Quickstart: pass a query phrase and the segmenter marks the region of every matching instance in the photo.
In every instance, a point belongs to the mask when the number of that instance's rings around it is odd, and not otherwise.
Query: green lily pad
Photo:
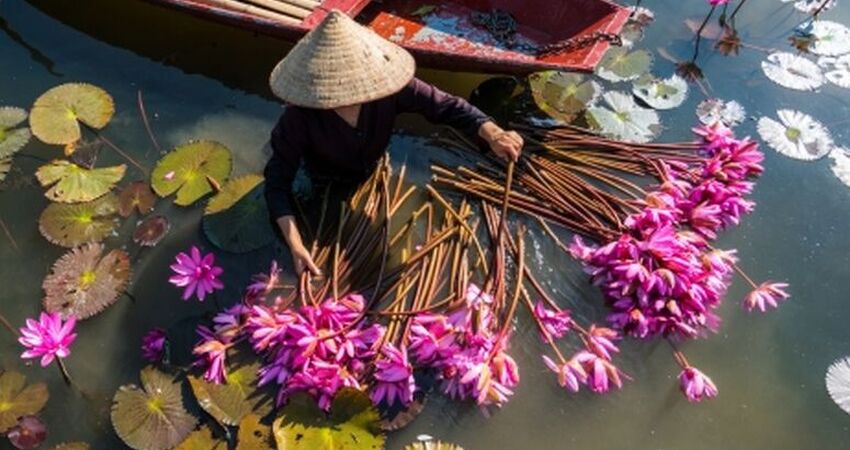
[[[529,81],[534,100],[540,109],[556,119],[569,123],[573,121],[580,112],[584,110],[597,99],[601,91],[601,87],[594,81],[578,74],[554,71],[547,71],[533,74],[529,77]]]
[[[223,425],[230,426],[237,426],[249,414],[255,410],[255,404],[258,400],[256,394],[257,373],[260,367],[258,361],[227,372],[226,384],[218,384],[210,383],[198,377],[190,376],[189,381],[195,396],[200,406],[217,421]],[[270,404],[265,409],[265,413],[270,412]]]
[[[159,196],[165,197],[177,192],[175,204],[183,206],[189,205],[213,191],[215,186],[221,185],[230,174],[232,164],[230,150],[222,144],[214,141],[194,141],[187,144],[177,147],[162,158],[154,169],[151,175],[151,184],[154,190]]]
[[[208,202],[204,212],[205,215],[215,214],[226,210],[230,208],[258,185],[264,181],[264,176],[255,174],[248,174],[230,180],[222,186],[221,190],[214,196]]]
[[[615,82],[629,81],[634,80],[649,72],[653,62],[653,57],[647,50],[638,50],[631,52],[625,47],[615,47],[610,48],[603,57],[596,69],[596,74],[600,77],[608,81]]]
[[[225,441],[214,438],[211,429],[207,426],[205,426],[193,432],[180,444],[173,450],[227,450],[227,444]]]
[[[631,95],[615,91],[611,91],[603,95],[606,106],[594,106],[587,109],[586,117],[590,125],[607,137],[625,141],[643,143],[651,141],[660,131],[660,119],[655,111],[638,106]]]
[[[147,367],[140,372],[142,388],[132,385],[124,385],[115,393],[111,414],[112,424],[118,436],[130,447],[137,450],[167,450],[173,448],[185,440],[195,428],[198,420],[185,410],[182,392],[182,383],[175,381],[172,376],[159,371],[152,367]]]
[[[51,203],[42,213],[39,220],[39,229],[42,235],[49,241],[58,245],[71,248],[87,242],[98,242],[103,240],[115,230],[116,224],[115,220],[117,209],[117,197],[111,193],[91,202],[73,204]]]
[[[275,238],[264,196],[262,184],[257,185],[228,209],[219,213],[204,216],[202,225],[205,235],[214,246],[230,252],[242,253],[258,249],[270,244]]]
[[[330,415],[326,415],[317,405],[314,399],[305,394],[294,396],[288,405],[281,410],[281,415],[273,422],[273,431],[278,448],[290,450],[339,450],[343,449],[354,450],[378,450],[384,448],[385,438],[379,431],[379,414],[366,394],[356,389],[344,388],[337,393],[332,405]]]
[[[12,157],[6,158],[0,158],[0,182],[4,181],[11,169]]]
[[[0,374],[0,434],[4,433],[17,424],[20,417],[30,415],[34,415],[41,411],[47,402],[49,395],[45,383],[38,383],[27,386],[25,376],[17,372],[8,371]]]
[[[30,112],[30,126],[34,135],[46,144],[63,145],[78,141],[81,137],[79,122],[96,129],[102,128],[108,124],[114,113],[114,103],[112,97],[104,90],[96,86],[85,83],[67,83],[55,87],[47,91],[36,100]]]
[[[632,91],[634,95],[646,104],[651,107],[658,110],[666,110],[675,108],[679,106],[685,101],[688,91],[688,85],[686,81],[679,76],[674,74],[669,79],[657,79],[650,76],[642,77],[634,82]]]
[[[29,141],[31,137],[31,133],[29,129],[25,127],[15,128],[26,120],[27,116],[27,112],[21,108],[13,107],[0,107],[0,159],[9,158],[26,145]]]
[[[118,196],[119,202],[119,206],[118,211],[121,216],[126,218],[130,216],[134,210],[138,210],[140,215],[145,215],[149,213],[154,209],[156,198],[148,183],[144,181],[135,181],[124,187]]]
[[[432,441],[431,439],[413,443],[406,446],[401,450],[463,450],[463,448],[455,444],[447,443],[440,441]]]
[[[90,448],[89,444],[82,442],[73,442],[71,443],[66,443],[60,444],[51,450],[89,450]]]
[[[55,160],[37,169],[36,176],[43,187],[53,186],[44,194],[49,200],[65,203],[74,203],[91,201],[102,196],[111,190],[123,177],[126,170],[126,165],[121,165],[105,168],[87,169],[65,160]]]
[[[112,250],[105,254],[103,244],[91,243],[73,249],[58,259],[54,264],[49,275],[44,279],[43,288],[45,293],[44,304],[45,310],[52,313],[59,312],[65,319],[71,314],[81,320],[97,315],[113,304],[126,289],[130,276],[130,256],[122,250]]]
[[[274,443],[272,439],[272,432],[271,427],[261,422],[261,417],[256,414],[249,414],[240,422],[238,433],[236,450],[268,450],[274,447]]]

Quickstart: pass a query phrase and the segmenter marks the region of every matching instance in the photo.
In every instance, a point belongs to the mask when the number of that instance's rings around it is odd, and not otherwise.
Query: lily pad
[[[649,106],[658,110],[666,110],[675,108],[681,105],[687,97],[688,91],[688,83],[681,77],[675,74],[667,79],[657,79],[650,77],[637,80],[634,84],[632,90],[633,94]]]
[[[837,0],[828,0],[826,5],[823,4],[825,0],[780,0],[784,3],[789,3],[794,2],[794,8],[803,13],[810,15],[819,10],[822,12],[830,9],[836,5]]]
[[[784,87],[795,90],[810,91],[819,88],[824,82],[825,78],[820,68],[812,61],[803,57],[787,52],[778,52],[768,55],[766,60],[761,63],[763,71],[767,77],[776,83]]]
[[[202,224],[204,233],[211,243],[217,247],[230,252],[243,253],[261,248],[273,242],[275,238],[271,225],[271,221],[265,201],[262,184],[256,186],[228,209],[222,212],[204,216]]]
[[[798,111],[784,109],[777,111],[779,121],[766,117],[759,118],[757,129],[762,139],[766,142],[775,150],[781,154],[796,159],[810,161],[819,159],[829,154],[833,147],[833,140],[828,130],[819,122],[808,115]]]
[[[455,444],[447,443],[440,441],[426,440],[424,441],[416,442],[405,447],[401,450],[463,450],[463,448]]]
[[[648,51],[642,50],[630,51],[623,47],[611,47],[603,57],[596,69],[596,74],[603,79],[613,82],[621,82],[634,80],[649,72],[653,62],[653,57]]]
[[[31,137],[31,133],[29,129],[25,127],[17,127],[27,119],[27,112],[21,108],[13,107],[0,107],[0,159],[6,158],[10,157],[24,147],[29,141]]]
[[[121,250],[112,250],[105,254],[103,244],[91,243],[73,249],[58,259],[54,264],[50,273],[43,282],[43,288],[45,292],[44,307],[48,312],[62,314],[63,319],[72,315],[82,320],[98,314],[113,304],[126,289],[130,275],[130,259],[128,254]]]
[[[155,192],[163,198],[177,192],[175,204],[183,206],[189,205],[214,190],[214,186],[221,185],[230,174],[232,164],[230,151],[223,144],[213,141],[194,141],[187,144],[177,147],[160,160],[151,175],[151,184]]]
[[[339,391],[334,399],[329,417],[319,408],[314,400],[305,394],[294,396],[288,405],[281,410],[281,414],[273,424],[273,431],[278,448],[290,450],[337,450],[341,449],[374,450],[383,449],[385,437],[379,432],[379,415],[366,394],[353,388],[344,388]]]
[[[80,122],[92,128],[99,129],[107,125],[114,113],[114,103],[112,97],[104,90],[96,86],[85,83],[67,83],[55,87],[47,91],[36,100],[30,112],[30,124],[33,134],[39,139],[47,144],[64,145],[78,141],[81,137]]]
[[[170,223],[165,216],[153,216],[144,219],[138,223],[133,234],[133,241],[137,244],[144,247],[154,247],[163,239],[170,229]]]
[[[57,446],[51,450],[89,450],[90,448],[89,444],[82,442],[73,442],[71,443],[64,443]]]
[[[844,184],[850,188],[850,151],[844,148],[835,148],[830,152],[829,156],[832,161],[831,169],[834,175]]]
[[[8,431],[6,436],[13,446],[21,450],[30,450],[38,448],[44,441],[47,436],[47,428],[45,424],[38,416],[28,415],[20,418],[17,424]]]
[[[0,434],[4,433],[17,424],[19,417],[36,414],[43,409],[49,397],[47,387],[43,382],[27,386],[25,376],[17,372],[7,371],[0,374]]]
[[[827,370],[825,381],[827,390],[832,399],[841,409],[850,414],[850,358],[846,357],[834,362]]]
[[[739,125],[746,117],[746,113],[744,107],[735,100],[725,101],[715,98],[709,98],[699,103],[696,109],[696,114],[701,123],[708,125],[712,125],[720,122],[729,127],[733,127]]]
[[[193,432],[180,444],[173,450],[227,450],[227,444],[225,441],[214,438],[212,431],[208,426],[205,426]]]
[[[182,393],[182,384],[171,376],[148,366],[140,372],[142,388],[132,385],[124,385],[115,393],[111,414],[112,424],[118,436],[130,447],[137,450],[165,450],[173,448],[185,440],[197,425],[197,418],[188,413],[185,408]]]
[[[850,55],[845,55],[837,58],[831,57],[821,57],[817,64],[825,70],[824,76],[827,80],[836,85],[843,88],[850,88]]]
[[[603,100],[607,106],[593,106],[588,109],[586,115],[588,122],[605,136],[630,142],[646,143],[652,140],[660,131],[660,119],[655,111],[637,106],[632,96],[620,92],[612,91],[603,95]]]
[[[814,42],[810,45],[809,50],[812,54],[827,56],[836,56],[850,53],[850,29],[844,25],[836,22],[823,20],[812,21],[811,28],[811,33],[814,37]]]
[[[116,183],[122,179],[126,170],[126,165],[122,165],[104,168],[87,169],[65,160],[55,160],[37,169],[36,176],[43,187],[53,186],[44,194],[49,200],[65,203],[75,203],[91,201],[101,197],[112,189]]]
[[[232,179],[225,183],[219,192],[209,200],[204,212],[205,215],[215,214],[221,212],[230,208],[258,185],[264,181],[264,176],[255,174],[249,174]]]
[[[0,158],[0,182],[4,181],[11,169],[12,157],[6,158]]]
[[[135,181],[124,187],[118,196],[119,203],[118,207],[118,211],[121,216],[126,218],[130,216],[137,209],[140,215],[145,215],[153,211],[157,198],[146,181]]]
[[[538,107],[552,117],[567,123],[572,122],[580,112],[585,110],[587,106],[595,102],[602,89],[596,82],[582,75],[578,74],[555,71],[547,71],[533,74],[529,77],[529,81],[534,99]]]
[[[236,450],[267,450],[274,447],[271,427],[262,423],[260,415],[254,414],[249,414],[240,422],[238,433]]]
[[[190,376],[189,381],[195,396],[200,406],[217,421],[223,425],[236,426],[249,414],[254,410],[254,404],[257,400],[256,395],[257,372],[260,368],[259,362],[244,366],[228,371],[225,384],[218,384],[210,383],[198,377]],[[264,412],[267,413],[271,410],[269,406]]]
[[[101,241],[113,232],[116,226],[115,220],[117,209],[117,197],[111,193],[91,202],[72,204],[51,203],[42,213],[39,220],[39,230],[48,241],[58,245],[71,248],[87,242],[97,242]]]

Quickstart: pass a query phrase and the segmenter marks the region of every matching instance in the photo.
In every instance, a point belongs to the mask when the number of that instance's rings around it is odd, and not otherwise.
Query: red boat
[[[629,10],[606,0],[456,0],[452,2],[432,2],[422,0],[146,0],[179,9],[200,16],[290,40],[298,39],[315,26],[333,9],[341,10],[386,38],[408,49],[421,65],[458,70],[520,74],[549,69],[576,71],[592,71],[628,19]]]

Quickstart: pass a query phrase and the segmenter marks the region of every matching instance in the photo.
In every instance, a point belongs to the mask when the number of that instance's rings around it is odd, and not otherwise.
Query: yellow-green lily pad
[[[208,426],[205,426],[193,432],[180,444],[173,450],[227,450],[227,443],[222,440],[214,438],[212,431]]]
[[[213,191],[215,186],[221,185],[230,174],[232,164],[230,150],[222,144],[214,141],[194,141],[187,144],[177,147],[166,155],[158,162],[151,175],[151,186],[159,196],[165,197],[177,192],[175,204],[183,206],[189,205]]]
[[[27,386],[25,376],[17,372],[8,371],[0,374],[0,434],[4,433],[17,424],[20,417],[28,415],[36,415],[45,405],[49,397],[47,387],[43,382]]]
[[[103,168],[87,169],[65,160],[55,160],[37,169],[36,176],[43,187],[53,186],[45,192],[45,196],[52,201],[67,203],[74,203],[90,201],[99,198],[111,190],[123,177],[126,170],[126,165],[121,165]]]
[[[52,203],[42,212],[39,221],[39,229],[42,235],[49,241],[57,245],[71,248],[87,242],[100,242],[114,231],[116,226],[117,198],[114,194],[110,193],[100,198],[90,202],[74,204]]]
[[[236,450],[268,450],[273,448],[272,431],[271,427],[261,422],[261,417],[256,414],[248,414],[240,423],[237,438],[237,443]]]
[[[19,107],[6,107],[0,107],[0,159],[4,159],[9,158],[26,145],[29,141],[31,137],[31,131],[26,127],[17,127],[27,119],[27,112]]]
[[[529,77],[529,82],[535,102],[541,110],[556,119],[569,123],[575,119],[580,112],[584,110],[597,99],[602,89],[595,81],[580,74],[553,71],[537,72]]]
[[[260,367],[259,362],[255,362],[229,371],[224,384],[216,384],[208,382],[198,377],[190,376],[189,381],[195,396],[200,406],[218,422],[226,426],[236,426],[250,413],[258,409],[262,409],[262,414],[268,413],[271,409],[270,405],[258,396],[256,392],[257,373]]]
[[[258,185],[264,181],[264,176],[256,174],[249,174],[243,176],[237,177],[230,180],[224,184],[219,192],[209,200],[203,214],[208,215],[218,213],[230,208]]]
[[[223,250],[235,253],[243,253],[261,248],[273,242],[275,237],[265,200],[262,184],[258,184],[227,209],[221,212],[204,216],[202,223],[204,233],[213,245]]]
[[[115,112],[113,98],[103,89],[87,83],[66,83],[50,89],[40,96],[35,102],[30,113],[30,126],[34,135],[40,140],[48,144],[59,145],[65,145],[77,141],[82,137],[79,122],[95,129],[100,129],[107,125]]]

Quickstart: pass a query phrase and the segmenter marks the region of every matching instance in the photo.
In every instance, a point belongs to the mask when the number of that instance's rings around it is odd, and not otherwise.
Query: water
[[[850,418],[833,405],[823,386],[823,373],[832,360],[850,353],[847,294],[850,289],[850,246],[846,237],[850,215],[850,192],[830,172],[828,159],[812,163],[794,162],[766,149],[766,171],[754,195],[759,207],[740,227],[724,234],[718,246],[738,248],[742,264],[755,278],[788,280],[794,298],[779,310],[762,317],[743,313],[736,303],[747,291],[743,283],[736,281],[723,308],[724,326],[712,339],[684,344],[691,361],[711,375],[722,391],[719,398],[701,405],[689,405],[676,390],[677,368],[665,343],[626,342],[620,362],[633,379],[622,391],[601,397],[586,393],[567,395],[539,362],[540,346],[529,321],[522,317],[511,348],[521,367],[523,380],[514,399],[488,420],[474,408],[432,396],[424,413],[408,428],[389,437],[388,448],[396,449],[423,433],[461,444],[469,450],[571,448],[664,450],[849,448]],[[263,144],[281,108],[267,93],[266,74],[287,48],[285,44],[130,0],[49,2],[50,16],[20,0],[0,2],[0,104],[28,107],[41,92],[59,83],[81,80],[101,85],[115,97],[118,111],[106,134],[149,168],[159,157],[147,139],[136,109],[136,92],[142,90],[154,130],[165,148],[192,138],[217,138],[235,150],[237,174],[256,171],[264,164]],[[99,450],[124,448],[109,426],[110,399],[119,385],[135,381],[142,364],[137,348],[142,334],[152,326],[169,326],[184,318],[213,311],[214,304],[182,303],[175,289],[163,284],[173,254],[200,240],[198,209],[179,209],[161,201],[157,211],[172,218],[172,231],[162,244],[139,255],[133,274],[135,303],[124,298],[103,315],[82,324],[68,367],[89,398],[67,390],[54,368],[25,367],[18,359],[19,348],[5,331],[0,331],[0,365],[50,384],[51,400],[43,416],[51,428],[48,444],[83,439]],[[0,214],[18,243],[17,252],[0,236],[0,310],[16,325],[40,309],[42,278],[64,250],[46,243],[34,225],[47,202],[32,175],[42,160],[61,156],[58,149],[33,142],[15,162],[14,183],[0,195]],[[775,87],[762,75],[758,65],[764,54],[746,48],[738,58],[723,58],[704,45],[700,62],[716,97],[739,100],[752,116],[773,115],[776,108],[797,108],[830,125],[838,143],[846,145],[850,92],[830,85],[813,95]],[[533,234],[534,266],[546,284],[580,314],[595,320],[604,317],[597,292],[586,285],[577,265],[538,234]],[[700,18],[708,9],[701,0],[653,2],[657,17],[640,46],[652,50],[662,46],[679,59],[690,56],[690,34],[681,22],[687,17]],[[427,180],[429,159],[451,163],[473,161],[435,146],[427,137],[435,130],[418,118],[406,117],[398,122],[402,131],[393,143],[393,159],[407,162],[417,183]],[[801,16],[776,1],[752,2],[739,14],[738,27],[745,42],[779,49]],[[232,298],[249,274],[266,268],[269,258],[282,256],[280,247],[243,256],[219,255],[231,288],[220,298]],[[662,140],[689,139],[688,129],[696,120],[691,114],[700,96],[694,92],[683,107],[661,115],[667,127]],[[419,76],[452,92],[466,95],[485,78],[479,75],[424,71]],[[823,17],[850,24],[850,7],[842,3]],[[133,223],[126,223],[107,246],[126,246]],[[659,58],[653,71],[665,76],[672,72],[672,63]],[[101,165],[123,162],[109,150],[102,152]],[[738,132],[755,134],[754,122],[748,119]],[[142,178],[131,169],[125,180]],[[12,448],[3,440],[0,449]]]

